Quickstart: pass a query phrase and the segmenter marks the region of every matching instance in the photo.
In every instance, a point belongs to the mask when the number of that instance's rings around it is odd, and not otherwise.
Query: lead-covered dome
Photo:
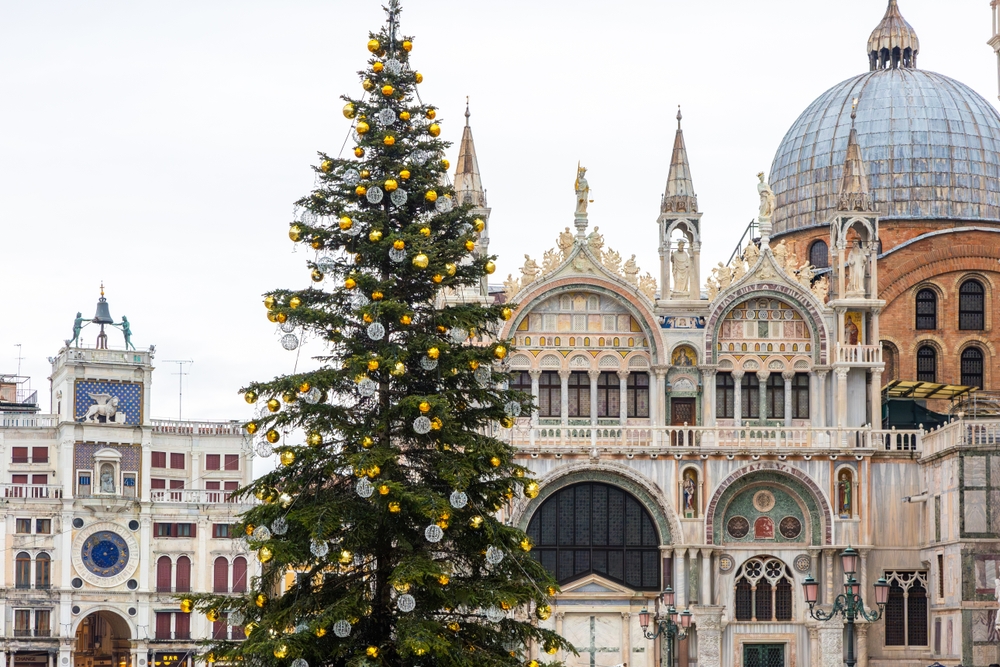
[[[888,60],[877,59],[872,71],[847,80],[822,93],[795,121],[780,144],[771,167],[770,182],[776,197],[776,208],[772,218],[774,234],[827,223],[836,210],[851,123],[852,101],[857,98],[856,123],[859,143],[870,180],[871,192],[882,219],[939,219],[1000,221],[1000,115],[989,102],[969,87],[946,76],[915,68],[915,58],[891,57],[908,45],[892,43],[893,35],[915,47],[916,35],[886,32]],[[884,20],[895,20],[899,13],[893,0]]]

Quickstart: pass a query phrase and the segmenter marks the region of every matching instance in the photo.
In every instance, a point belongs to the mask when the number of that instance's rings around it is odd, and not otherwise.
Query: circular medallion
[[[727,524],[727,531],[732,538],[739,539],[745,538],[749,531],[750,525],[748,520],[745,517],[737,516],[730,519]]]
[[[138,567],[138,543],[129,531],[123,526],[108,522],[98,522],[79,532],[75,540],[72,556],[74,567],[82,579],[95,586],[110,587],[125,583],[132,575]]]
[[[765,490],[761,490],[754,494],[753,499],[753,504],[756,509],[761,512],[769,512],[775,505],[775,499],[772,492]]]
[[[805,554],[797,555],[793,561],[794,569],[800,573],[807,573],[811,568],[811,558]]]
[[[719,557],[718,563],[720,572],[725,573],[730,572],[733,568],[735,564],[734,558],[729,554],[724,554]]]
[[[796,539],[800,534],[802,529],[801,522],[795,517],[791,516],[787,516],[780,521],[779,526],[779,531],[781,535],[788,539]]]

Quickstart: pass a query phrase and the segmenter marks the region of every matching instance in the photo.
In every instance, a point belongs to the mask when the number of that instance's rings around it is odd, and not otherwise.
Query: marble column
[[[563,632],[563,623],[565,615],[565,612],[560,611],[555,614],[555,633],[562,636]],[[565,650],[560,649],[557,653],[556,660],[563,661],[566,659]]]
[[[590,383],[590,419],[592,427],[596,427],[598,423],[598,382],[600,375],[600,370],[593,369],[588,371]]]
[[[540,377],[542,372],[540,369],[532,369],[528,371],[531,378],[531,392],[533,400],[533,406],[531,414],[531,426],[538,426],[538,408],[540,391],[539,386]]]
[[[810,570],[809,574],[818,580],[820,577],[821,573],[819,565],[820,549],[810,549],[809,554],[811,562]]]
[[[845,367],[835,368],[836,380],[836,425],[841,428],[846,425],[847,407],[847,402],[848,398],[847,391],[847,377],[850,370]]]
[[[568,381],[572,371],[566,370],[561,370],[558,372],[561,381],[560,404],[560,409],[561,423],[564,427],[568,426],[568,410]]]
[[[628,404],[627,381],[630,372],[626,369],[617,371],[620,383],[619,385],[620,395],[620,423],[623,428],[626,426],[628,417]]]
[[[784,383],[784,423],[785,427],[792,427],[792,412],[793,404],[792,397],[792,382],[795,376],[794,371],[783,371],[782,376]]]
[[[666,405],[665,380],[668,368],[660,366],[653,368],[653,375],[656,379],[656,392],[655,397],[651,397],[651,407],[655,404],[656,408],[657,420],[652,423],[657,426],[669,423],[669,415],[666,414]]]
[[[820,652],[820,667],[842,667],[844,663],[843,642],[843,622],[842,617],[838,616],[829,621],[823,622],[818,629]]]
[[[869,658],[867,642],[867,637],[869,625],[866,623],[855,624],[857,667],[868,667],[869,662]]]
[[[715,426],[715,405],[716,401],[715,390],[715,378],[717,369],[713,368],[701,368],[702,380],[702,406],[703,412],[702,425],[707,426]]]
[[[699,550],[691,547],[688,551],[689,562],[688,577],[686,581],[686,588],[688,595],[689,604],[700,604],[701,600],[698,582],[698,560]]]
[[[621,632],[621,658],[622,662],[627,664],[629,661],[631,652],[630,635],[630,630],[631,612],[621,612],[622,625]]]
[[[875,429],[881,429],[882,425],[881,394],[882,371],[878,369],[872,370],[870,391],[871,413],[871,426]]]
[[[826,412],[827,400],[826,391],[827,387],[825,379],[829,371],[827,370],[816,370],[817,384],[817,391],[815,395],[810,396],[810,401],[814,400],[818,402],[818,415],[819,425],[822,429],[828,426]]]
[[[865,608],[869,610],[870,606],[869,601],[874,601],[874,591],[869,591],[868,584],[868,573],[867,560],[870,550],[868,549],[861,549],[859,552],[859,574],[858,579],[862,598],[865,602]]]
[[[821,660],[819,640],[818,630],[818,626],[813,625],[807,627],[809,642],[809,653],[810,651],[809,667],[821,667]]]
[[[825,563],[824,590],[825,591],[823,600],[824,604],[833,604],[837,594],[834,585],[834,561],[837,551],[834,549],[823,549]]]
[[[819,382],[815,370],[809,371],[809,413],[810,425],[814,427],[820,426],[818,414],[819,402],[818,398],[819,394]]]
[[[713,603],[711,593],[712,561],[712,556],[713,550],[710,548],[701,548],[701,591],[698,602],[702,605],[710,605]]]
[[[687,549],[684,547],[678,547],[674,549],[673,565],[674,563],[674,585],[676,608],[683,609],[686,605],[688,598],[687,592],[686,563],[686,555]]]
[[[742,426],[742,380],[744,373],[743,369],[738,369],[731,372],[734,383],[734,422],[736,426]]]
[[[766,426],[767,418],[767,383],[770,373],[766,370],[761,370],[756,373],[759,384],[758,388],[759,394],[758,402],[759,416],[759,423]]]

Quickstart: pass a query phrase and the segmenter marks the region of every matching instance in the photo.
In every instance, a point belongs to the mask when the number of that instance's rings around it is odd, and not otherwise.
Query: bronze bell
[[[102,295],[97,304],[97,308],[96,313],[92,321],[93,323],[102,324],[113,324],[114,321],[109,312],[109,306],[104,296]]]

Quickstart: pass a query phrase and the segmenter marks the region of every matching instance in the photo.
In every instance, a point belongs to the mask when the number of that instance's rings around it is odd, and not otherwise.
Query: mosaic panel
[[[74,450],[74,466],[76,470],[83,469],[94,469],[94,454],[101,449],[111,449],[117,451],[121,456],[121,470],[125,472],[140,472],[141,446],[135,445],[90,443],[76,443]]]
[[[142,424],[142,383],[123,383],[89,380],[77,380],[75,385],[74,416],[76,421],[90,421],[118,423],[133,425]]]
[[[725,520],[727,527],[726,542],[752,542],[759,539],[777,542],[803,542],[805,537],[802,527],[805,520],[801,509],[795,498],[783,488],[769,485],[768,490],[753,486],[736,495],[726,508]],[[740,529],[734,533],[730,528],[737,524]],[[791,523],[796,523],[797,530],[791,530]],[[789,530],[785,530],[787,521]]]

